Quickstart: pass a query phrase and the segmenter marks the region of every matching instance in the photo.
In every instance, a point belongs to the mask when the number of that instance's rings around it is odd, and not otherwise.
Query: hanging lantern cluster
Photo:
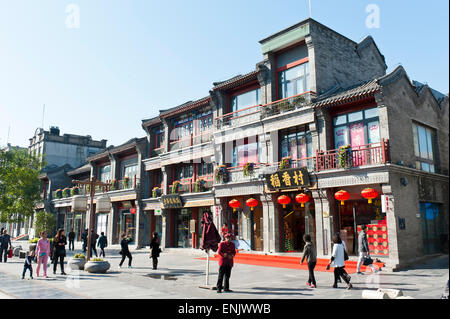
[[[378,197],[378,193],[375,189],[369,188],[365,188],[361,193],[362,197],[368,199],[368,203],[371,204],[373,199],[377,198]],[[341,201],[341,205],[344,205],[344,201],[349,199],[350,195],[347,191],[343,190],[339,190],[339,191],[335,193],[335,198],[340,201]]]
[[[258,205],[258,201],[256,199],[252,198],[251,198],[246,201],[246,205],[250,207],[251,209],[252,212],[255,206],[256,207]]]
[[[238,200],[234,199],[229,202],[229,206],[233,208],[233,212],[235,212],[237,208],[241,207],[240,206],[240,202]]]

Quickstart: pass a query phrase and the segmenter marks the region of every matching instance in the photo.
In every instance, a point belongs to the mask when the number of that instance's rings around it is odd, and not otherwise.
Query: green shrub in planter
[[[62,195],[64,198],[68,198],[70,195],[70,189],[68,188],[64,188],[62,191]]]
[[[172,194],[177,194],[178,192],[178,188],[180,183],[179,181],[175,181],[172,186]]]
[[[76,187],[74,187],[70,189],[70,193],[72,197],[76,195],[79,195],[80,192],[78,187],[74,186]]]
[[[85,259],[85,255],[80,253],[79,254],[75,254],[73,258],[80,259]]]
[[[254,174],[254,163],[246,163],[243,168],[243,175],[246,176],[250,176]]]

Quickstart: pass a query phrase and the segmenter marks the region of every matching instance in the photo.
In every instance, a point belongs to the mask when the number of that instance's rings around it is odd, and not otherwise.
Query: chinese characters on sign
[[[164,206],[164,208],[181,208],[183,207],[183,203],[180,196],[178,195],[166,195],[162,196],[161,200]]]
[[[292,188],[297,188],[301,187],[310,186],[309,174],[308,173],[307,168],[296,168],[294,169],[280,170],[272,174],[266,174],[265,177],[267,185],[270,190],[287,189]]]

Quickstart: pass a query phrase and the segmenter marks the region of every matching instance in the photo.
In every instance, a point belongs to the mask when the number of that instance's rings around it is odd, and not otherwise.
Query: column
[[[144,247],[146,242],[145,238],[150,235],[145,233],[146,226],[147,220],[146,212],[142,208],[141,198],[145,198],[145,193],[147,189],[146,185],[147,183],[143,177],[145,174],[143,166],[142,160],[145,154],[145,144],[137,144],[136,149],[138,156],[138,176],[137,174],[138,181],[137,190],[136,188],[137,197],[135,201],[136,209],[136,243],[137,249]]]
[[[263,250],[266,252],[280,252],[280,244],[279,221],[279,212],[274,203],[272,194],[265,194],[260,197],[263,209],[263,243],[264,245]]]
[[[170,224],[171,226],[170,210],[168,209],[162,209],[162,230],[161,247],[165,248],[170,247]]]
[[[168,166],[163,166],[161,167],[162,177],[162,195],[165,195],[169,194],[168,191],[168,174],[167,169],[168,171]]]
[[[311,192],[314,200],[315,210],[316,234],[316,242],[317,254],[322,257],[331,255],[331,249],[333,230],[333,220],[332,222],[334,200],[332,197],[331,192],[327,190],[312,190]]]
[[[120,234],[117,234],[117,227],[118,223],[119,211],[117,204],[113,203],[112,202],[112,207],[109,218],[108,219],[108,223],[107,228],[108,226],[107,235],[107,239],[109,243],[114,244],[118,244],[121,240],[117,240]]]
[[[391,185],[384,184],[382,187],[383,196],[384,195],[388,196],[388,204],[389,208],[386,212],[386,219],[388,232],[389,254],[389,263],[392,263],[388,266],[394,267],[400,264],[399,255],[398,242],[397,225],[397,221],[395,213],[395,203]]]

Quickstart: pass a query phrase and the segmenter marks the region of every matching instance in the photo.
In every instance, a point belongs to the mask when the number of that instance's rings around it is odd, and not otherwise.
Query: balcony
[[[206,143],[211,141],[213,136],[212,131],[207,131],[195,136],[193,135],[189,135],[191,136],[182,139],[170,142],[170,147],[169,151],[179,150],[188,147],[195,145]]]
[[[369,165],[387,164],[390,160],[389,151],[389,140],[382,139],[381,143],[374,143],[346,149],[336,149],[324,151],[317,150],[315,156],[299,159],[290,159],[287,166],[282,169],[293,168],[307,167],[308,171],[313,172],[318,172],[337,169],[347,169]],[[244,166],[230,167],[224,169],[227,176],[227,182],[246,182],[260,179],[262,175],[270,172],[274,172],[281,169],[281,162],[270,164],[261,163],[255,164],[252,174],[244,174]],[[215,184],[225,184],[222,179]]]
[[[111,191],[120,190],[137,189],[139,186],[139,179],[135,174],[132,178],[128,178],[121,180],[113,180],[109,182],[110,186],[106,187],[107,192]]]
[[[169,187],[169,194],[173,194],[196,193],[208,191],[212,189],[213,185],[213,175],[207,175],[203,176],[199,176],[197,181],[201,180],[205,181],[202,183],[198,183],[192,178],[188,178],[173,182]],[[179,182],[176,184],[174,183]]]
[[[236,127],[262,120],[268,117],[302,108],[311,104],[311,100],[315,97],[316,93],[309,91],[297,95],[279,100],[263,105],[257,105],[223,115],[215,118],[214,123],[216,129],[219,130],[227,128]]]

